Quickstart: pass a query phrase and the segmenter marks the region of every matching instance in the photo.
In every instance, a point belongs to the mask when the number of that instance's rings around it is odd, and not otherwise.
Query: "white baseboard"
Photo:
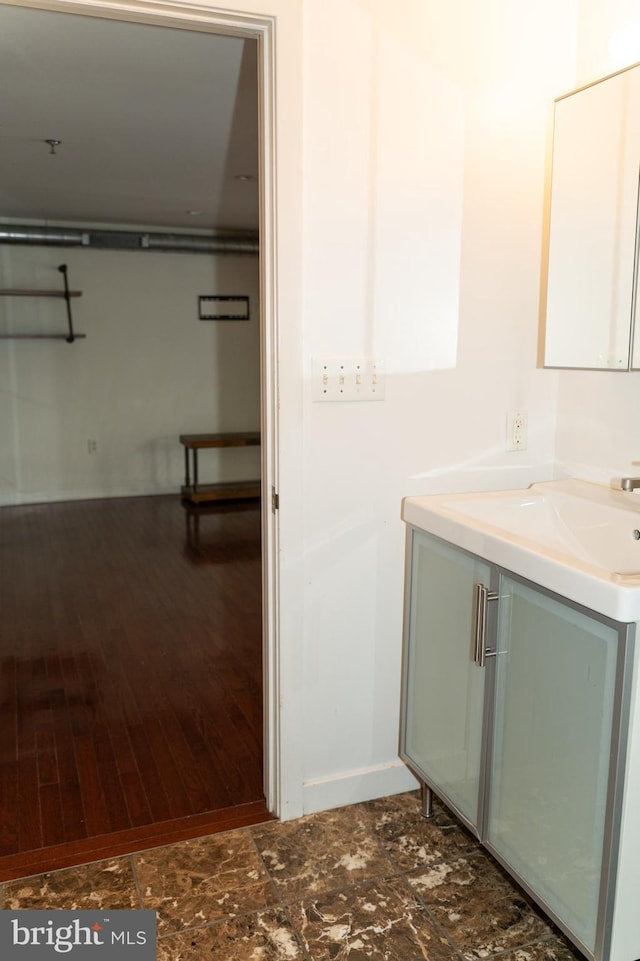
[[[326,778],[305,781],[303,789],[303,803],[304,815],[361,802],[416,789],[420,785],[413,775],[401,760]]]
[[[0,506],[15,506],[74,501],[128,497],[135,496],[151,496],[168,494],[172,493],[179,497],[180,493],[180,485],[171,486],[151,485],[144,484],[100,489],[96,488],[23,493],[11,492],[0,492]]]

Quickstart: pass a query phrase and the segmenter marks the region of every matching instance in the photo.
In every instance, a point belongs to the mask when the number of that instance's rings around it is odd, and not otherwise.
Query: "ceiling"
[[[185,30],[37,10],[0,4],[0,219],[94,223],[200,229],[258,229],[258,187],[256,178],[258,169],[257,58],[256,41]],[[47,139],[61,140],[52,155]]]

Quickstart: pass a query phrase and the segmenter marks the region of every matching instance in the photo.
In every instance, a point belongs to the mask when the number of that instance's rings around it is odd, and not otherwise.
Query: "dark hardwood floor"
[[[176,495],[69,502],[0,509],[0,881],[267,819],[262,787],[262,675],[260,509],[256,501],[188,509]]]

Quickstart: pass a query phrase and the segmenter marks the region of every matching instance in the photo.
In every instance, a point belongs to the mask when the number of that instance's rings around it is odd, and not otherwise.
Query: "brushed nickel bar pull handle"
[[[484,642],[486,610],[486,598],[487,590],[482,583],[475,583],[474,588],[473,617],[472,639],[473,637],[473,660],[476,665],[480,666],[481,652]]]
[[[498,599],[498,594],[490,591],[481,583],[474,584],[474,606],[473,629],[473,661],[480,667],[485,667],[485,658],[487,654],[486,643],[487,602]]]

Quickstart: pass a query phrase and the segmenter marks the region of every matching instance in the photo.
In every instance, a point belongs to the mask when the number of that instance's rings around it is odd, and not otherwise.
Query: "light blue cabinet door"
[[[474,663],[472,653],[472,628],[475,582],[489,586],[490,566],[431,536],[417,530],[413,531],[409,571],[407,625],[404,664],[404,710],[400,751],[415,772],[461,815],[468,824],[477,830],[479,815],[480,772],[485,670]]]
[[[487,833],[488,845],[590,952],[594,950],[597,930],[616,682],[616,669],[620,636],[617,629],[504,575],[500,585],[493,748]]]

